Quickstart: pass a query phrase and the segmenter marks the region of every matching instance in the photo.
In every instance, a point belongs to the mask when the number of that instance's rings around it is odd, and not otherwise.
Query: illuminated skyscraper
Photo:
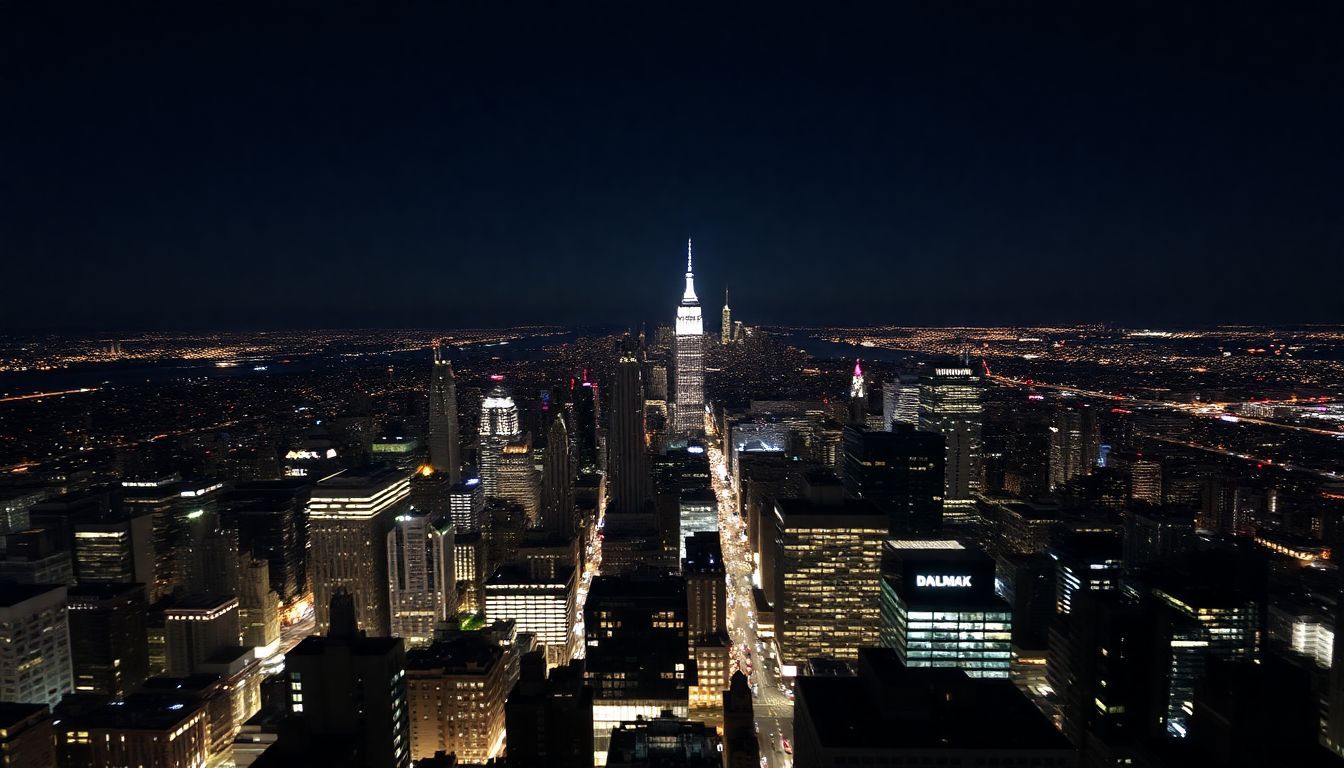
[[[982,426],[982,410],[979,374],[968,364],[936,364],[920,381],[920,431],[942,433],[946,443],[944,518],[950,522],[955,522],[973,509],[976,494],[981,490]]]
[[[861,425],[866,424],[867,412],[867,389],[864,375],[861,366],[861,361],[856,360],[850,387],[850,423]]]
[[[725,293],[724,304],[721,316],[721,343],[728,344],[734,340],[730,306],[728,302],[728,291],[725,287]]]
[[[454,570],[454,540],[452,524],[448,520],[420,510],[413,510],[398,517],[392,529],[387,535],[387,552],[389,571],[389,597],[392,635],[403,638],[410,647],[426,645],[432,640],[434,626],[456,613],[457,594]]]
[[[483,400],[479,428],[479,473],[487,497],[498,497],[500,493],[498,471],[504,447],[519,437],[519,420],[517,408],[511,396],[500,386],[495,386]]]
[[[530,433],[505,444],[499,456],[499,464],[496,472],[498,489],[496,497],[514,503],[523,509],[527,527],[536,527],[539,523],[541,500],[540,478],[534,460]]]
[[[893,422],[898,421],[919,427],[919,378],[913,375],[903,374],[884,383],[882,390],[884,429],[891,432]]]
[[[450,362],[443,353],[437,340],[433,347],[434,358],[430,392],[428,441],[429,447],[429,461],[436,471],[446,473],[451,485],[460,481],[460,442],[454,373]]]
[[[409,478],[395,470],[375,469],[362,472],[347,471],[321,481],[313,489],[309,503],[310,543],[309,569],[317,615],[317,632],[325,633],[330,623],[328,609],[338,589],[346,589],[353,601],[358,627],[372,636],[385,637],[389,634],[388,579],[386,537],[396,518],[404,509],[409,492]]]
[[[703,323],[700,304],[694,290],[691,243],[688,239],[687,265],[684,295],[677,308],[675,347],[675,406],[672,432],[679,438],[703,432],[704,416]]]

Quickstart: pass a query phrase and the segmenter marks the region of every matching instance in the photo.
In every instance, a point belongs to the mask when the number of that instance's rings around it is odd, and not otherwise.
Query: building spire
[[[692,241],[688,237],[687,248],[687,270],[685,274],[685,289],[681,304],[685,306],[698,305],[698,299],[695,293],[693,282],[692,249]]]
[[[688,237],[687,252],[687,267],[686,274],[689,279],[693,274],[692,259],[692,239]]]

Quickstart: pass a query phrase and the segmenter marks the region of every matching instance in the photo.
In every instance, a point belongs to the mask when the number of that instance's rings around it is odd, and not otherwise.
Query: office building
[[[389,574],[389,603],[392,636],[404,638],[408,647],[423,646],[431,640],[435,626],[456,614],[457,604],[453,528],[447,518],[412,509],[397,517],[386,538],[386,552]]]
[[[0,535],[6,535],[26,530],[32,527],[29,509],[44,500],[48,493],[46,489],[12,488],[0,490]]]
[[[479,478],[472,477],[453,486],[450,492],[450,505],[451,521],[457,534],[482,531],[485,526],[485,509],[486,501],[484,487]]]
[[[1098,467],[1100,444],[1099,430],[1094,409],[1084,406],[1061,408],[1053,413],[1049,427],[1049,487],[1051,491],[1060,489],[1076,478],[1090,474]]]
[[[444,351],[437,340],[433,343],[433,367],[429,396],[429,418],[428,433],[429,463],[436,472],[444,474],[450,486],[461,480],[460,440],[454,371]]]
[[[916,431],[914,427],[901,422],[891,431],[875,431],[858,424],[847,425],[844,434],[844,482],[846,493],[855,498],[869,500],[888,516],[890,535],[905,537],[923,537],[937,534],[942,528],[945,450],[943,437],[936,433]]]
[[[166,645],[166,667],[168,675],[187,676],[197,672],[202,662],[224,649],[239,646],[241,633],[238,611],[239,600],[236,596],[197,594],[173,599],[164,610],[164,626]]]
[[[237,531],[239,550],[267,563],[270,585],[285,606],[291,606],[306,596],[309,589],[307,574],[308,527],[304,516],[311,491],[312,484],[303,478],[242,483],[237,485],[221,501],[221,526]]]
[[[1206,575],[1204,579],[1166,579],[1153,587],[1152,595],[1163,608],[1163,657],[1168,663],[1169,672],[1166,676],[1165,716],[1167,732],[1172,736],[1185,737],[1188,732],[1190,715],[1194,709],[1195,690],[1210,658],[1235,661],[1254,661],[1260,657],[1260,601],[1255,595],[1229,584],[1214,584]]]
[[[798,680],[794,720],[794,763],[811,768],[838,768],[856,765],[938,765],[942,766],[1027,765],[1045,768],[1071,768],[1077,765],[1077,753],[1044,715],[1008,680],[970,678],[960,669],[905,668],[892,648],[864,648],[858,655],[858,676],[803,677]]]
[[[56,765],[55,741],[51,714],[47,705],[39,703],[16,703],[0,702],[0,764],[8,768],[50,768]]]
[[[498,459],[496,497],[516,505],[522,509],[527,527],[534,527],[540,523],[540,478],[536,468],[530,435],[524,435],[519,439],[510,441],[501,447]]]
[[[1195,541],[1195,516],[1193,511],[1160,507],[1129,510],[1125,512],[1123,555],[1124,567],[1127,572],[1132,572],[1144,567],[1169,560],[1191,549]]]
[[[597,765],[604,765],[612,728],[640,716],[655,718],[665,710],[684,718],[689,710],[689,688],[698,682],[694,662],[690,657],[687,623],[688,604],[685,581],[678,576],[595,576],[583,609],[586,652],[585,673],[593,694],[594,751]]]
[[[390,632],[386,538],[398,515],[402,513],[409,490],[409,477],[395,470],[374,468],[362,471],[346,471],[319,482],[313,489],[309,504],[310,572],[319,633],[325,632],[329,625],[328,607],[337,589],[346,589],[355,601],[357,624],[371,636],[387,637]]]
[[[973,507],[982,482],[982,412],[980,376],[974,367],[963,364],[942,364],[931,366],[920,382],[920,431],[940,433],[944,438],[946,453],[944,507],[945,518],[957,523],[973,513]]]
[[[506,564],[497,568],[485,583],[485,614],[488,621],[513,621],[518,632],[531,634],[544,649],[547,664],[552,667],[567,664],[573,655],[571,642],[577,617],[576,606],[577,571],[571,566],[563,566],[552,576],[533,573],[520,564]]]
[[[451,518],[452,493],[455,486],[447,473],[437,471],[431,466],[426,464],[420,466],[410,478],[409,506],[416,510],[434,517]]]
[[[206,766],[214,757],[206,707],[185,696],[167,696],[156,693],[133,694],[122,701],[108,702],[87,708],[58,709],[55,714],[57,762],[61,767],[119,768],[123,766]]]
[[[503,752],[505,735],[505,699],[518,679],[518,648],[501,646],[487,632],[460,632],[448,639],[436,640],[427,647],[408,651],[406,659],[406,691],[410,715],[410,745],[412,760],[433,757],[436,752],[454,753],[464,762],[483,763]]]
[[[697,683],[691,686],[689,693],[690,706],[694,709],[717,709],[722,703],[722,694],[728,688],[733,668],[731,657],[732,644],[727,631],[727,577],[718,534],[712,531],[693,534],[685,540],[686,555],[682,562],[682,573],[686,583],[688,603],[688,632],[692,657],[696,663]]]
[[[147,609],[143,585],[131,584],[82,585],[69,591],[68,611],[74,691],[121,698],[138,688],[149,677],[147,639]]]
[[[409,708],[407,703],[406,652],[401,638],[363,636],[355,625],[356,608],[351,596],[342,590],[333,594],[332,604],[325,612],[330,618],[325,636],[316,635],[306,638],[285,656],[290,712],[298,722],[296,751],[301,755],[311,755],[317,745],[348,757],[345,764],[382,768],[408,768],[411,762]]]
[[[481,530],[470,531],[464,533],[454,530],[454,572],[457,588],[457,607],[459,612],[469,614],[481,612],[485,609],[484,586],[488,573],[487,543]]]
[[[907,667],[959,668],[972,678],[1008,678],[1012,657],[1012,607],[995,593],[995,562],[981,551],[962,547],[954,541],[891,541],[887,542],[887,562],[882,582],[880,645],[895,650],[898,660]]]
[[[679,560],[685,560],[687,556],[686,547],[687,539],[701,533],[710,533],[717,539],[718,529],[718,500],[716,494],[708,488],[681,491],[678,505],[679,521],[677,536],[680,545]]]
[[[1116,533],[1109,531],[1064,531],[1047,550],[1056,563],[1056,611],[1062,615],[1070,612],[1077,592],[1081,590],[1090,592],[1118,590],[1122,572],[1123,538]]]
[[[724,764],[726,768],[759,768],[760,744],[756,733],[752,691],[746,675],[737,670],[731,677],[729,690],[723,692],[723,730]]]
[[[678,437],[694,436],[704,431],[704,370],[703,351],[704,335],[701,307],[694,290],[691,243],[688,239],[684,294],[677,308],[674,349],[675,353],[674,381],[675,387],[672,433]]]
[[[504,703],[509,765],[544,766],[551,768],[593,768],[592,690],[585,684],[582,661],[575,661],[549,669],[543,652],[530,652],[521,657],[519,679]]]
[[[67,608],[67,587],[52,585],[26,585],[5,583],[0,585],[0,702],[54,704],[73,689],[73,680]]]
[[[491,497],[499,497],[498,472],[505,446],[518,440],[520,433],[518,411],[513,399],[502,386],[496,384],[483,399],[478,431],[478,468],[485,495]]]
[[[268,562],[245,555],[241,559],[239,574],[239,618],[243,645],[253,649],[259,659],[269,658],[280,649],[280,616],[277,595],[270,587],[270,568]]]
[[[607,516],[643,513],[651,500],[652,490],[649,458],[643,423],[644,400],[638,351],[627,336],[622,343],[612,390],[607,437],[608,471],[607,484]]]
[[[549,535],[565,541],[573,540],[577,534],[577,525],[575,501],[576,461],[571,449],[570,432],[563,413],[556,413],[547,432],[547,441],[542,480],[542,503],[541,526]]]
[[[884,383],[882,389],[884,430],[891,430],[894,422],[899,422],[918,428],[919,424],[919,405],[920,397],[919,376],[903,374]]]
[[[879,637],[880,571],[883,543],[887,537],[888,518],[868,500],[844,498],[842,484],[832,476],[817,473],[805,478],[801,498],[776,498],[773,510],[775,529],[770,543],[774,550],[772,566],[775,589],[776,637],[781,659],[781,670],[786,677],[793,677],[802,664],[815,656],[853,661],[859,648],[877,645]]]
[[[76,582],[70,552],[64,548],[55,531],[41,527],[8,533],[5,537],[5,550],[0,563],[0,580],[28,584],[48,584],[74,586]]]
[[[80,584],[131,583],[156,584],[156,577],[153,515],[145,514],[132,517],[110,514],[103,516],[73,520],[73,556],[76,578]]]

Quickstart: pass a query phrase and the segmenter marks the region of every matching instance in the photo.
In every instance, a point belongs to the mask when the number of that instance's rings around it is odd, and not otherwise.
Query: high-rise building
[[[573,567],[561,567],[554,577],[533,573],[517,563],[498,566],[485,584],[485,614],[488,621],[513,621],[518,632],[530,633],[543,646],[547,664],[552,667],[567,664],[572,656],[571,641],[577,618],[576,603],[577,573]]]
[[[962,669],[972,678],[1008,678],[1012,657],[1012,607],[995,593],[995,562],[981,551],[964,547],[953,540],[912,541],[892,540],[887,543],[888,564],[882,582],[881,609],[881,646],[895,649],[900,662],[907,667],[952,667]]]
[[[438,472],[446,474],[450,485],[459,482],[461,478],[460,443],[455,381],[452,365],[436,339],[433,346],[433,369],[429,397],[429,426],[428,431],[429,463]]]
[[[304,760],[311,758],[315,745],[332,751],[339,744],[347,764],[381,768],[408,768],[411,762],[410,728],[406,676],[406,651],[401,638],[363,636],[355,626],[356,607],[349,594],[342,590],[333,594],[332,603],[323,613],[330,618],[326,636],[310,635],[285,655],[290,711],[299,723],[295,752]]]
[[[371,636],[387,637],[390,631],[386,537],[396,518],[403,510],[409,491],[409,478],[396,470],[374,468],[360,472],[346,471],[319,482],[314,488],[308,505],[311,547],[309,565],[319,632],[325,632],[329,626],[328,606],[337,589],[346,589],[354,600],[358,625]]]
[[[447,518],[413,509],[397,517],[386,539],[389,580],[389,599],[392,636],[402,637],[411,648],[426,645],[431,641],[435,625],[456,614],[457,604],[453,527]]]
[[[167,674],[177,676],[186,676],[198,672],[201,664],[219,652],[239,645],[241,632],[238,611],[239,600],[236,596],[199,594],[175,598],[164,610]]]
[[[704,431],[704,381],[703,358],[704,331],[700,304],[694,290],[691,243],[688,239],[684,294],[677,308],[675,347],[675,400],[672,432],[679,437],[691,436]]]
[[[1051,490],[1059,489],[1075,478],[1091,474],[1098,466],[1100,442],[1098,426],[1094,411],[1090,408],[1080,406],[1075,408],[1060,409],[1053,414],[1049,428],[1049,485]]]
[[[72,586],[76,583],[70,553],[57,538],[55,531],[41,528],[34,528],[5,534],[5,551],[0,563],[0,580],[29,584],[55,584]]]
[[[541,527],[550,535],[565,541],[572,540],[576,534],[575,487],[575,461],[571,450],[569,430],[564,413],[556,413],[547,432],[547,442],[542,481],[542,502]]]
[[[944,435],[946,451],[944,509],[945,520],[959,521],[972,514],[976,495],[981,489],[982,415],[980,376],[972,366],[960,364],[935,364],[920,380],[920,430]]]
[[[802,498],[776,498],[773,510],[773,578],[775,585],[776,635],[781,657],[781,670],[787,678],[795,676],[799,667],[816,656],[853,661],[860,647],[878,645],[880,618],[880,567],[889,519],[869,500],[844,498],[841,483],[832,476],[816,474],[805,479]]]
[[[522,509],[527,526],[533,527],[539,524],[541,500],[540,478],[533,455],[533,449],[530,434],[524,434],[517,440],[512,440],[503,446],[498,457],[496,497],[517,505]]]
[[[498,473],[502,455],[506,446],[520,437],[519,416],[514,400],[502,386],[497,385],[483,398],[478,433],[479,446],[478,453],[478,470],[487,497],[499,497],[499,478]]]
[[[239,573],[239,617],[243,646],[253,649],[258,659],[267,659],[279,650],[280,638],[280,621],[279,604],[276,593],[270,589],[270,568],[266,561],[242,555]]]
[[[893,422],[901,422],[915,427],[919,427],[919,376],[902,374],[882,384],[884,430],[891,430]]]
[[[76,520],[73,524],[74,548],[73,552],[76,577],[81,584],[119,583],[133,583],[156,584],[155,568],[153,515],[125,516],[111,515]]]
[[[900,423],[891,431],[875,431],[858,424],[847,425],[844,435],[844,486],[850,496],[869,500],[889,516],[889,533],[895,536],[918,537],[934,535],[942,528],[945,450],[943,437],[935,433],[918,431],[910,424]]]
[[[270,586],[279,596],[282,603],[289,607],[308,593],[307,563],[308,527],[305,521],[305,510],[311,491],[311,482],[303,478],[239,483],[222,500],[221,525],[237,531],[240,550],[268,563]]]
[[[486,632],[456,632],[453,637],[437,640],[425,648],[408,651],[406,658],[406,692],[410,716],[410,755],[415,760],[432,757],[437,752],[456,753],[458,759],[473,763],[483,763],[503,752],[505,733],[505,699],[518,679],[518,647],[503,647]]]
[[[113,768],[117,766],[205,766],[213,757],[222,759],[224,755],[213,755],[209,713],[204,705],[185,696],[166,696],[155,692],[134,694],[123,700],[106,702],[90,707],[75,707],[67,712],[61,708],[55,712],[57,765],[97,768]]]
[[[727,609],[727,576],[717,531],[696,533],[686,538],[684,546],[686,553],[682,562],[682,572],[686,582],[688,605],[688,633],[692,658],[696,661],[697,681],[689,690],[690,707],[698,709],[717,708],[722,705],[722,694],[728,688],[733,667],[731,660],[731,641],[728,636],[726,619]]]
[[[728,290],[725,286],[724,297],[724,303],[721,315],[721,343],[725,345],[730,343],[734,340],[733,329],[733,324],[731,318],[731,312],[728,299]]]
[[[860,425],[866,424],[868,412],[868,398],[866,381],[861,366],[861,360],[856,360],[850,384],[849,415],[849,423]]]
[[[460,612],[474,614],[484,610],[484,584],[488,574],[487,543],[480,529],[464,532],[454,530],[454,572],[457,588],[457,607]]]
[[[1056,563],[1056,612],[1062,614],[1069,614],[1079,591],[1097,592],[1119,590],[1122,571],[1123,539],[1116,531],[1065,531],[1057,536],[1048,551]]]
[[[450,511],[452,524],[457,533],[480,532],[485,526],[485,508],[486,502],[484,488],[480,479],[472,477],[454,485],[450,492]]]
[[[607,438],[608,468],[608,515],[643,513],[651,497],[651,482],[650,465],[643,425],[643,391],[638,353],[628,336],[622,344],[612,391]]]
[[[595,764],[604,766],[612,728],[637,716],[656,717],[666,710],[685,718],[689,707],[689,687],[697,683],[694,661],[689,655],[686,586],[681,577],[648,575],[636,577],[595,576],[584,609],[587,683],[592,689]]]
[[[52,719],[49,709],[45,704],[31,702],[27,704],[0,702],[0,764],[10,768],[50,768],[57,765],[54,747],[55,742]]]
[[[545,655],[539,651],[522,656],[518,682],[507,697],[505,707],[508,765],[543,766],[550,768],[593,768],[592,690],[585,684],[582,661],[573,661],[564,666],[551,668],[548,676]]]
[[[37,703],[55,706],[73,687],[69,628],[67,614],[67,588],[62,585],[38,585],[0,584],[0,702]]]
[[[139,687],[149,675],[146,641],[146,607],[144,585],[107,584],[82,586],[71,590],[68,596],[68,618],[71,642],[71,657],[75,692],[97,694],[121,698]]]
[[[708,533],[717,538],[718,532],[718,500],[716,494],[708,488],[682,490],[679,499],[679,526],[676,532],[680,545],[679,559],[684,561],[687,556],[686,546],[689,538],[700,533]]]
[[[613,768],[661,768],[669,765],[684,768],[717,768],[721,766],[723,748],[716,729],[702,722],[689,720],[665,712],[656,717],[648,718],[643,717],[620,723],[611,730],[607,765]]]

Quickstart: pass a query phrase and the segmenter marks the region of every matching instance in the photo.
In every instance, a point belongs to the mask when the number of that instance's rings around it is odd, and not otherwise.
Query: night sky
[[[1134,325],[1344,321],[1344,18],[1340,3],[1237,2],[993,3],[751,4],[561,3],[422,3],[396,13],[375,3],[237,4],[201,2],[8,3],[0,14],[0,328],[178,329],[670,322],[680,291],[686,237],[693,236],[708,327],[715,326],[725,283],[737,316],[749,324],[1108,322]]]

